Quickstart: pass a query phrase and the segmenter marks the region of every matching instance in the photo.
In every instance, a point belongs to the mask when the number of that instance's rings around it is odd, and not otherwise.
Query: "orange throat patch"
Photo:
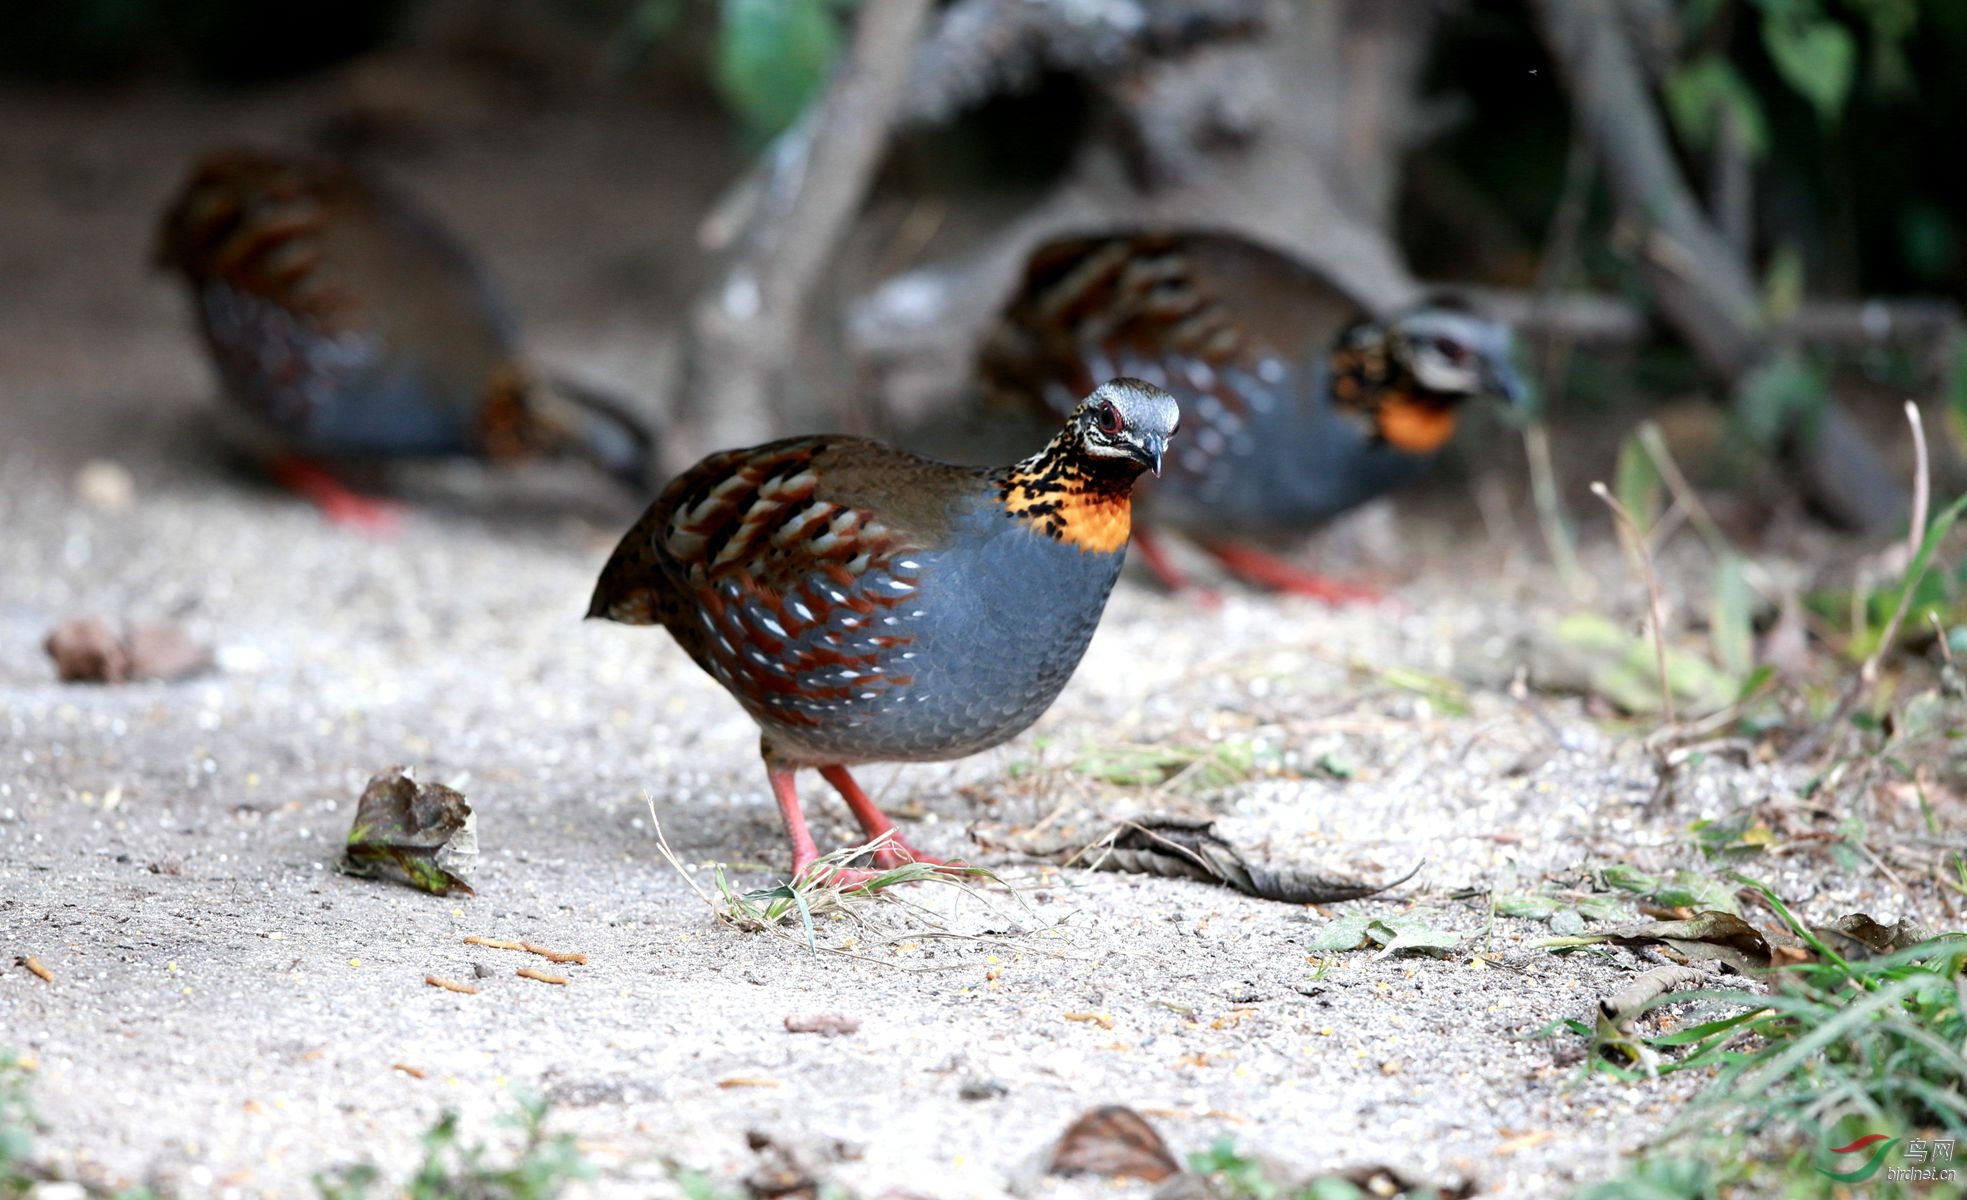
[[[1456,426],[1456,413],[1453,408],[1422,403],[1397,393],[1384,397],[1377,411],[1377,429],[1384,441],[1403,452],[1419,455],[1434,454],[1452,435]]]
[[[1118,484],[1093,477],[1074,464],[1053,461],[1020,464],[1000,485],[1000,498],[1008,514],[1043,534],[1091,553],[1112,554],[1126,547],[1131,531],[1131,479]]]

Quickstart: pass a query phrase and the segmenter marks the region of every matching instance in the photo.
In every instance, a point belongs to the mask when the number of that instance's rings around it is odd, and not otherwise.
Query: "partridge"
[[[1305,572],[1247,543],[1299,533],[1421,475],[1454,431],[1460,404],[1476,394],[1518,395],[1507,327],[1452,308],[1426,305],[1375,320],[1324,277],[1282,255],[1226,235],[1190,232],[1117,234],[1052,242],[1032,254],[1021,285],[983,349],[978,369],[986,392],[998,402],[1061,411],[1094,380],[1121,373],[1168,388],[1196,425],[1163,477],[1141,491],[1143,528],[1136,540],[1150,569],[1177,591],[1185,582],[1148,534],[1150,529],[1171,528],[1195,541],[1235,577],[1266,587],[1335,601],[1371,593]]]
[[[156,256],[160,265],[181,275],[190,292],[204,338],[248,448],[267,462],[275,477],[315,501],[331,517],[363,523],[386,521],[387,508],[347,490],[324,466],[423,457],[474,457],[503,463],[550,456],[582,457],[635,489],[643,491],[651,440],[646,428],[618,401],[537,375],[518,356],[515,324],[491,286],[459,245],[432,219],[399,196],[335,161],[246,150],[213,152],[197,164],[162,218]]]
[[[943,761],[1003,743],[1032,724],[1056,698],[1081,659],[1120,569],[1129,538],[1132,489],[1144,470],[1158,470],[1180,414],[1167,392],[1136,380],[1116,379],[1090,391],[1043,451],[1006,468],[953,466],[875,442],[841,436],[801,437],[713,455],[670,482],[618,546],[599,577],[588,615],[629,624],[660,624],[760,725],[762,758],[791,843],[794,877],[808,871],[819,856],[795,791],[794,771],[813,766],[840,793],[869,839],[890,835],[873,862],[884,869],[905,861],[937,863],[908,844],[853,780],[848,768],[871,761]],[[839,883],[864,885],[870,872],[841,871]]]

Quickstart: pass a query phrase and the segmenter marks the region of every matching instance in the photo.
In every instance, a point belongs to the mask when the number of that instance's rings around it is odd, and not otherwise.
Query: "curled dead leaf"
[[[1121,822],[1101,837],[1058,856],[1067,864],[1082,862],[1097,870],[1147,874],[1216,884],[1250,896],[1292,904],[1331,903],[1366,898],[1405,882],[1417,872],[1420,864],[1394,880],[1376,884],[1345,877],[1327,875],[1295,865],[1276,865],[1247,858],[1236,846],[1214,832],[1214,820],[1171,816],[1155,816]]]
[[[394,766],[374,775],[364,790],[347,841],[342,869],[358,876],[394,873],[414,886],[440,896],[456,890],[472,895],[468,880],[477,855],[474,813],[459,792],[442,785],[417,783],[402,766]]]
[[[1831,948],[1849,959],[1865,959],[1886,955],[1909,948],[1932,937],[1931,932],[1908,918],[1888,926],[1863,913],[1852,913],[1833,921],[1827,926],[1813,927],[1813,932]]]
[[[1631,924],[1586,937],[1559,939],[1563,944],[1580,945],[1607,941],[1626,946],[1663,945],[1689,961],[1717,961],[1743,974],[1769,968],[1775,962],[1775,952],[1764,934],[1737,916],[1719,911],[1702,911],[1685,920],[1650,921]]]

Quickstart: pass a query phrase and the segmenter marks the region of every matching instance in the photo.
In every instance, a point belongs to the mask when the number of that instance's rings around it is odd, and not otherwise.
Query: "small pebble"
[[[1001,1098],[1008,1095],[1008,1086],[997,1080],[984,1078],[966,1080],[959,1087],[959,1097],[966,1101],[981,1101]]]
[[[73,479],[75,496],[90,507],[102,512],[115,513],[124,511],[131,507],[135,494],[135,482],[127,468],[115,461],[104,459],[91,459],[78,468]]]

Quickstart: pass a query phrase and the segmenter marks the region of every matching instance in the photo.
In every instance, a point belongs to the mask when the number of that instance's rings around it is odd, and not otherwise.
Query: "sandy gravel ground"
[[[543,1092],[601,1170],[600,1194],[660,1194],[672,1161],[733,1181],[753,1166],[745,1131],[764,1130],[861,1195],[899,1187],[938,1197],[1134,1193],[1035,1177],[1032,1159],[1083,1108],[1120,1101],[1149,1112],[1179,1152],[1220,1138],[1312,1168],[1373,1162],[1510,1196],[1566,1195],[1662,1127],[1685,1089],[1592,1082],[1529,1031],[1588,1008],[1643,964],[1626,952],[1558,957],[1528,945],[1545,926],[1490,917],[1486,895],[1618,860],[1651,869],[1698,865],[1684,826],[1794,791],[1799,780],[1765,768],[1703,767],[1671,814],[1641,819],[1652,775],[1632,741],[1559,698],[1533,708],[1480,685],[1461,716],[1386,681],[1395,667],[1446,675],[1471,654],[1506,662],[1516,639],[1566,606],[1520,551],[1423,522],[1381,575],[1397,585],[1397,607],[1344,610],[1237,595],[1212,612],[1125,582],[1076,680],[1032,735],[959,765],[869,769],[863,779],[923,846],[997,866],[1016,890],[925,887],[820,931],[850,958],[720,926],[656,849],[651,811],[687,863],[727,863],[744,884],[770,883],[786,855],[747,719],[659,633],[579,621],[594,574],[635,506],[574,475],[488,482],[446,471],[406,483],[417,502],[393,541],[366,540],[230,468],[207,440],[208,385],[174,292],[139,270],[150,212],[193,145],[292,114],[217,108],[157,116],[14,97],[0,116],[4,344],[0,377],[0,1043],[33,1056],[50,1160],[88,1179],[146,1181],[190,1195],[301,1195],[312,1172],[367,1156],[400,1171],[441,1109],[460,1108],[472,1137],[493,1137],[508,1085]],[[630,168],[556,218],[554,181],[605,156],[532,130],[517,143],[556,166],[519,172],[484,145],[409,171],[411,184],[512,198],[459,216],[472,235],[501,234],[495,257],[548,351],[635,387],[657,358],[604,265],[556,249],[579,228],[637,262],[632,210],[665,185]],[[1372,876],[1427,864],[1371,911],[1418,914],[1469,939],[1443,958],[1310,953],[1324,914],[1183,882],[1052,869],[978,846],[969,828],[1090,827],[1095,814],[1157,808],[1219,813],[1224,832],[1276,859]],[[441,899],[336,873],[337,853],[365,779],[395,762],[468,793],[484,845],[476,899]],[[175,620],[217,649],[216,670],[187,682],[104,688],[57,684],[40,641],[62,617]],[[1064,770],[1090,746],[1247,741],[1276,753],[1276,774],[1200,793],[1116,788]],[[1819,860],[1784,883],[1813,915],[1898,909],[1872,874],[1842,875]],[[515,977],[523,956],[463,944],[473,934],[586,953],[564,988]],[[78,493],[77,470],[94,458],[121,464],[135,486],[123,508]],[[785,1032],[784,1017],[805,1012],[857,1017],[859,1032],[834,1039]],[[849,835],[844,812],[811,781],[822,840]],[[427,973],[477,982],[478,996],[425,987]],[[55,975],[49,984],[10,964],[31,953]],[[1624,568],[1601,546],[1591,564],[1610,580]],[[661,138],[625,120],[614,137]]]

